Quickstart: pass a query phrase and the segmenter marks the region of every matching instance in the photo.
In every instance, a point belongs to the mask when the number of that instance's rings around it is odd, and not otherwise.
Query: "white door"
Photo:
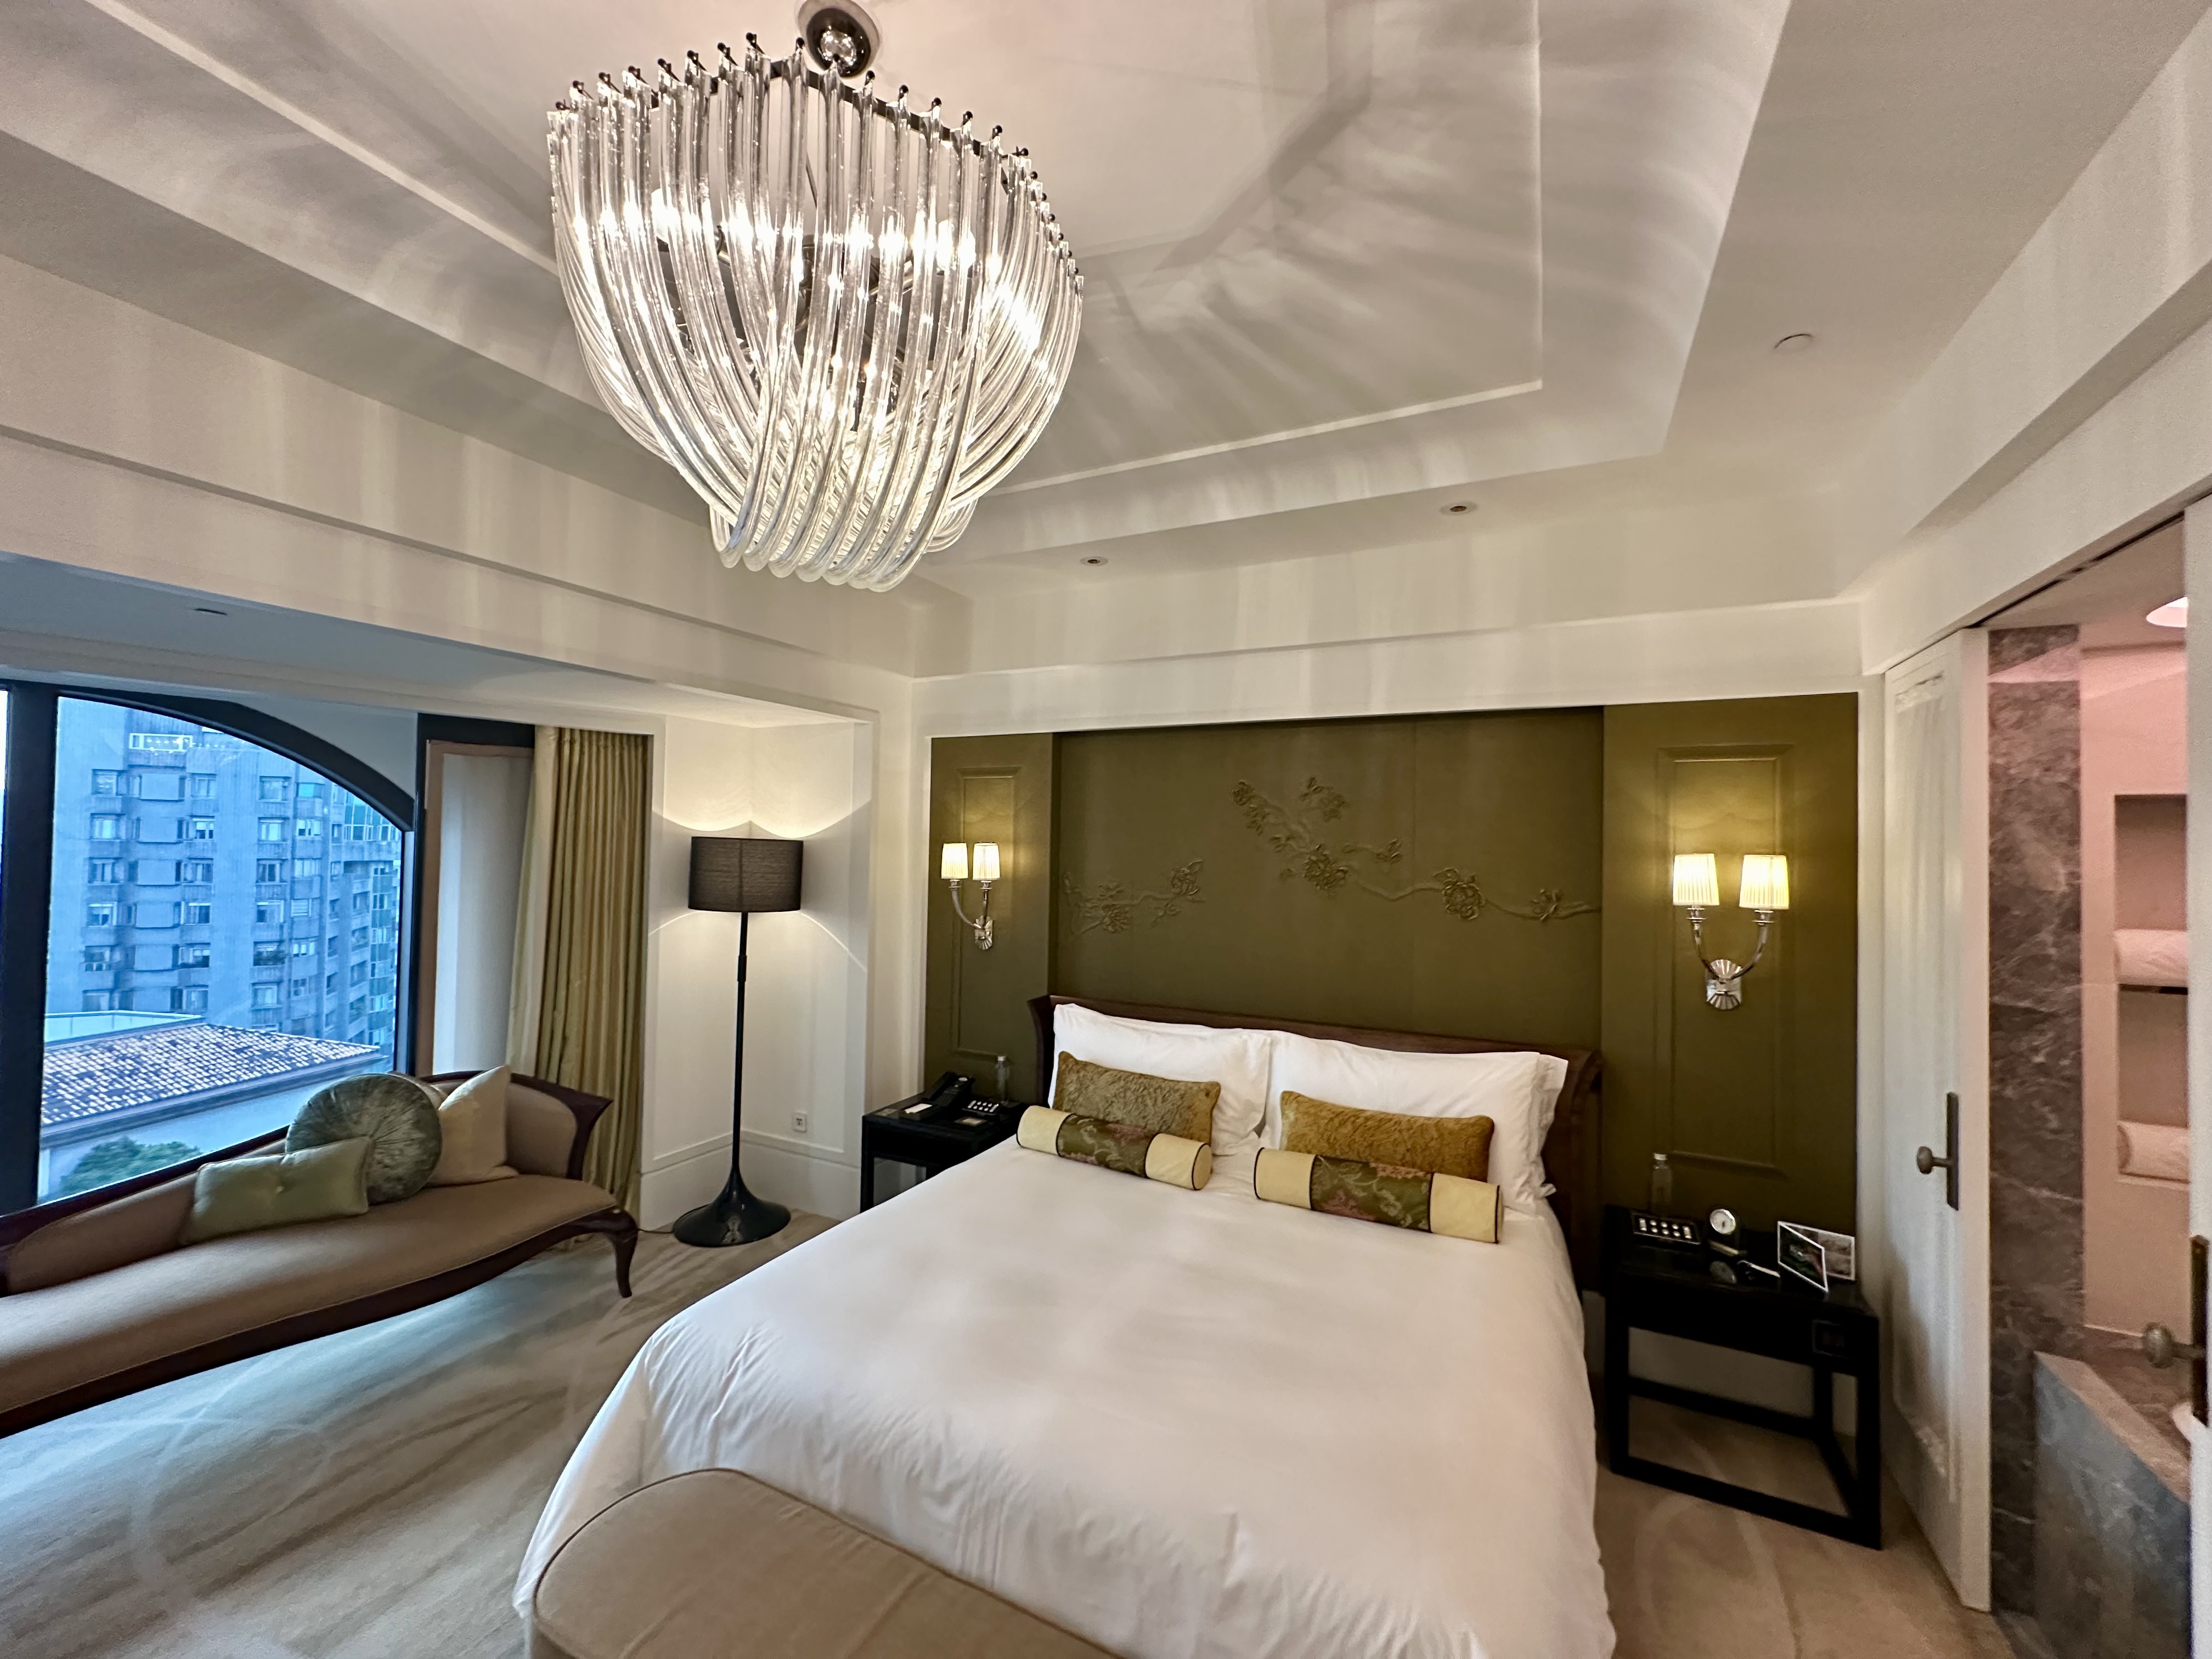
[[[2200,808],[2196,800],[2200,782],[2212,792],[2212,652],[2200,651],[2192,641],[2188,665],[2189,806],[2187,825],[2188,927],[2192,938],[2191,978],[2195,957],[2208,953],[2203,941],[2212,938],[2212,811]],[[2212,1122],[2212,997],[2192,987],[2188,1018],[2188,1115],[2190,1125],[2190,1218],[2193,1234],[2212,1238],[2212,1135],[2197,1133],[2198,1123]],[[2212,1449],[2201,1429],[2191,1436],[2191,1522],[2192,1646],[2198,1659],[2212,1659]],[[2201,502],[2189,509],[2185,519],[2185,587],[2191,592],[2212,593],[2212,502]]]
[[[1887,1464],[1964,1603],[1988,1608],[1990,1519],[1987,1165],[1986,635],[1968,630],[1942,641],[1887,674],[1885,701],[1882,1168],[1879,1170],[1889,1362],[1883,1425]],[[1956,1161],[1955,1209],[1946,1168],[1918,1169],[1919,1149]],[[1949,1097],[1957,1097],[1957,1133],[1947,1134]]]

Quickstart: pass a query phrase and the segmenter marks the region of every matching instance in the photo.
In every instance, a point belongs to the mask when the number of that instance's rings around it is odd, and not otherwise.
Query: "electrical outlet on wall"
[[[809,1132],[810,1115],[806,1110],[794,1110],[792,1115],[792,1128],[796,1134],[805,1135]]]

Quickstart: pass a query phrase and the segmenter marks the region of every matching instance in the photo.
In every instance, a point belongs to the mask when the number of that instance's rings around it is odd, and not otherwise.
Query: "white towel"
[[[2186,1127],[2123,1121],[2118,1123],[2118,1151],[2120,1172],[2124,1175],[2187,1184],[2190,1176],[2188,1131]]]
[[[2186,988],[2189,982],[2188,937],[2185,930],[2118,929],[2114,933],[2118,979],[2124,984]]]

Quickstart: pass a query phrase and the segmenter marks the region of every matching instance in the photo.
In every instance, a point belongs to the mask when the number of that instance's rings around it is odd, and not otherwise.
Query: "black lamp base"
[[[671,1228],[672,1237],[687,1244],[704,1248],[718,1248],[745,1244],[769,1237],[781,1231],[791,1219],[787,1207],[752,1194],[735,1176],[715,1200],[684,1214]]]

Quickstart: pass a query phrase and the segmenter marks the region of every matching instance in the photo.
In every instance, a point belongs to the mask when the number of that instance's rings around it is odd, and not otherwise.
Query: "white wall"
[[[754,729],[672,717],[659,733],[647,955],[647,1020],[641,1221],[658,1228],[718,1191],[728,1168],[739,917],[687,908],[689,848],[693,835],[758,834],[805,841],[801,911],[751,918],[744,1079],[744,1167],[749,1185],[764,1196],[821,1213],[847,1216],[857,1206],[859,1118],[867,1103],[872,750],[867,727],[847,720]]]

